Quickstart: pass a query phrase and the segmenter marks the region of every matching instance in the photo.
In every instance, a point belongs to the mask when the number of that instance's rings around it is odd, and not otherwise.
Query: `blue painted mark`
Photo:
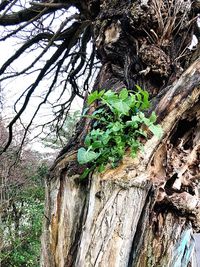
[[[191,228],[187,229],[181,234],[181,235],[180,239],[175,246],[173,253],[173,258],[171,267],[187,267],[188,264],[191,258],[191,255],[193,251],[195,242],[193,236]]]

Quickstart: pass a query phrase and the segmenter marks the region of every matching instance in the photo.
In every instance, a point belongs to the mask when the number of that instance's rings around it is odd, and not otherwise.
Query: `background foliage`
[[[1,156],[0,167],[0,251],[0,261],[1,267],[16,266],[16,267],[23,266],[39,266],[40,250],[40,239],[42,228],[42,223],[44,215],[44,183],[50,161],[44,157],[44,155],[38,152],[32,150],[26,146],[20,152],[20,139],[16,139],[15,143]],[[6,139],[7,133],[3,120],[0,120],[0,138],[1,146],[3,146]]]
[[[44,217],[44,196],[45,179],[49,167],[53,159],[56,155],[56,150],[60,149],[69,139],[74,132],[76,123],[80,115],[78,111],[69,115],[65,120],[63,128],[61,128],[57,135],[49,127],[49,133],[47,138],[41,142],[48,147],[53,148],[50,153],[41,153],[33,150],[28,143],[21,150],[21,138],[23,138],[19,127],[16,128],[16,133],[14,137],[13,143],[6,152],[1,155],[0,168],[0,266],[5,267],[12,266],[17,267],[22,266],[35,267],[39,267],[41,242],[40,241],[42,230],[42,224]],[[0,148],[4,146],[8,135],[4,120],[0,116]]]

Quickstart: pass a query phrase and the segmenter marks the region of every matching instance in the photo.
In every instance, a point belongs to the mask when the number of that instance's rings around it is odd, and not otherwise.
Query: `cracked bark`
[[[191,1],[177,2],[182,4],[180,13],[176,13],[175,8],[171,11],[176,18],[163,27],[157,9],[153,8],[158,1],[136,1],[132,3],[128,1],[101,1],[89,1],[99,8],[99,13],[96,17],[94,25],[94,39],[96,43],[98,55],[102,62],[102,67],[96,82],[94,89],[108,88],[118,91],[125,86],[132,90],[137,83],[150,92],[153,102],[151,110],[155,110],[164,132],[162,138],[150,137],[144,146],[144,152],[139,152],[137,158],[133,159],[126,155],[118,168],[108,169],[102,174],[94,173],[87,182],[80,183],[79,176],[82,170],[75,160],[78,147],[82,144],[85,135],[91,126],[89,119],[82,120],[73,139],[64,151],[59,156],[51,170],[47,180],[46,193],[46,216],[42,241],[42,253],[41,266],[49,267],[60,266],[81,266],[121,267],[130,266],[134,267],[159,266],[194,266],[193,255],[194,246],[193,231],[199,231],[200,223],[199,181],[200,143],[200,63],[199,54],[191,53],[180,58],[180,54],[187,46],[193,32],[192,26],[185,28],[192,16],[193,12]],[[163,5],[160,12],[167,17],[166,7],[162,1]],[[97,107],[93,106],[89,113]],[[177,33],[177,24],[180,29]]]

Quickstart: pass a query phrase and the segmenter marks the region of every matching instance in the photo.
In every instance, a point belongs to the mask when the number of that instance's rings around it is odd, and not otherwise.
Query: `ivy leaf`
[[[126,124],[126,126],[130,127],[134,129],[137,129],[139,125],[138,124],[136,121],[127,121]]]
[[[150,105],[149,100],[149,93],[147,91],[143,91],[143,89],[141,93],[143,95],[143,99],[141,107],[141,109],[144,109],[142,110],[149,108]]]
[[[117,121],[118,122],[111,123],[109,124],[109,128],[112,132],[116,132],[121,131],[124,127],[124,125]]]
[[[90,133],[91,138],[94,140],[98,139],[98,137],[99,137],[105,132],[103,131],[98,128],[99,129],[93,129]]]
[[[140,108],[140,107],[142,103],[142,97],[140,93],[137,93],[136,96],[137,100],[135,106],[137,107],[135,108]]]
[[[136,87],[138,91],[143,91],[141,87],[139,85],[135,84],[135,88]]]
[[[153,123],[155,123],[157,118],[157,117],[154,111],[153,111],[150,117],[149,116],[149,120]]]
[[[98,99],[98,91],[95,91],[89,95],[88,98],[88,104],[91,105],[94,101]]]
[[[140,119],[142,120],[141,121],[147,126],[149,127],[154,124],[149,120],[151,119],[144,117]]]
[[[119,96],[120,99],[123,100],[127,99],[128,97],[128,90],[125,88],[121,90]]]
[[[91,169],[90,168],[86,168],[83,172],[80,177],[80,180],[84,180],[86,177],[87,179],[87,177],[91,171]]]
[[[111,106],[116,110],[118,114],[123,115],[121,114],[125,115],[129,115],[128,114],[130,110],[130,106],[124,101],[119,99],[120,100],[115,100],[111,102]]]
[[[138,150],[138,149],[141,145],[139,141],[137,140],[132,139],[130,144],[131,146],[131,157],[135,158],[137,154]]]
[[[102,99],[102,103],[108,106],[113,113],[115,113],[112,106],[113,101],[117,101],[118,99],[118,97],[115,92],[114,92],[110,90],[109,90],[103,95]]]
[[[102,147],[102,142],[100,141],[96,141],[91,144],[91,145],[93,149],[100,148]]]
[[[107,145],[110,140],[112,137],[110,133],[113,132],[108,129],[106,131],[102,136],[102,141],[103,145]]]
[[[95,91],[88,96],[88,104],[90,105],[96,100],[100,99],[105,92],[105,90],[101,90],[99,93],[97,90]]]
[[[135,105],[136,101],[135,96],[136,95],[130,94],[126,100],[126,102],[130,107],[130,108],[135,110]]]
[[[102,163],[98,168],[98,170],[100,173],[104,171],[105,169],[105,167]]]
[[[115,92],[114,92],[110,90],[109,90],[106,92],[105,93],[103,97],[103,99],[106,99],[104,100],[109,99],[117,99],[118,98]]]
[[[78,151],[77,159],[78,159],[79,164],[85,164],[94,160],[98,158],[100,154],[93,151],[88,150],[90,149],[86,150],[85,148],[81,147]]]
[[[137,115],[135,115],[131,117],[131,120],[126,122],[126,126],[129,126],[135,129],[137,129],[138,128],[140,123],[142,122],[140,116],[139,118],[139,114]]]
[[[138,93],[136,95],[138,100],[137,107],[139,107],[144,110],[145,109],[149,108],[150,105],[149,100],[149,94],[146,90],[142,90],[142,88],[140,86],[136,85],[135,85],[138,90]]]
[[[91,142],[90,136],[88,135],[87,135],[84,141],[85,146],[88,147],[90,146]]]

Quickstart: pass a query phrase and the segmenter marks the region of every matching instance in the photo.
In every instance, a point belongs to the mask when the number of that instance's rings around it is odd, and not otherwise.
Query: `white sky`
[[[28,85],[32,83],[37,76],[37,73],[31,75],[18,77],[14,79],[1,82],[1,86],[3,87],[4,103],[3,109],[2,116],[9,121],[15,114],[14,110],[13,105],[19,97],[22,92],[26,89]],[[25,111],[22,116],[22,120],[24,124],[27,124],[32,116],[38,105],[42,100],[40,96],[43,93],[49,88],[48,79],[40,82],[39,86],[36,89]],[[0,42],[0,64],[2,64],[16,51],[18,47],[21,47],[22,43],[19,43],[19,40],[15,38],[11,38],[3,42]],[[43,104],[39,112],[34,121],[35,125],[48,121],[52,119],[52,110],[50,104]],[[13,62],[12,66],[15,70],[19,70],[24,68],[32,62],[34,55],[33,53],[28,53],[19,57],[20,59]],[[71,107],[71,111],[80,110],[82,107],[82,99],[76,97]],[[58,98],[60,89],[58,87],[53,94],[50,96],[50,100],[52,103]],[[68,16],[70,16],[76,12],[76,9],[73,8],[68,11]],[[18,111],[23,103],[24,98],[22,98],[17,105]],[[39,132],[32,126],[32,136],[37,134]],[[70,93],[66,91],[64,95],[65,102],[69,97]],[[40,149],[40,145],[37,141],[33,148]],[[61,22],[61,18],[58,18],[56,27],[59,27]],[[48,59],[52,53],[47,52],[44,58]],[[0,27],[0,31],[4,31],[4,27]],[[39,53],[38,48],[35,53]],[[65,15],[66,18],[66,12]]]
[[[10,120],[15,113],[13,109],[13,105],[19,97],[19,96],[26,88],[29,83],[35,79],[36,75],[29,76],[19,77],[12,80],[8,80],[3,83],[4,91],[3,89],[4,95],[4,108],[2,114],[4,118]],[[22,120],[24,124],[28,123],[32,114],[33,114],[38,105],[41,101],[40,95],[43,90],[48,87],[47,81],[42,81],[38,87],[37,87],[33,96],[30,100],[30,102],[22,116]],[[52,114],[51,105],[46,104],[41,107],[39,112],[34,121],[34,125],[41,124],[53,118]],[[11,42],[9,46],[7,42],[6,44],[0,44],[1,50],[3,52],[1,58],[1,62],[4,62],[6,58],[10,56],[15,49],[15,45],[14,47]],[[77,97],[72,104],[71,111],[80,110],[82,107],[82,99]],[[20,64],[24,65],[31,60],[30,56],[26,55],[20,59]],[[50,98],[52,102],[60,95],[57,89]],[[34,146],[41,150],[41,144],[37,141]],[[34,130],[34,127],[32,127],[32,135],[36,135],[38,131]],[[24,99],[22,97],[22,101],[19,102],[18,109],[20,108],[22,103]],[[66,91],[66,99],[68,97]],[[17,65],[16,68],[17,70]]]

